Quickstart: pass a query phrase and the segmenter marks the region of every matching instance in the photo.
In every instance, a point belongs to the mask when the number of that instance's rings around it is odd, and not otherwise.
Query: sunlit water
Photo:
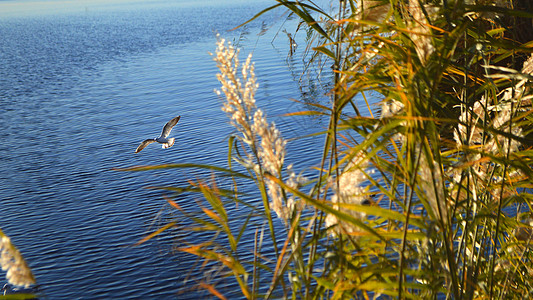
[[[271,14],[263,20],[271,29],[265,36],[258,36],[263,22],[254,22],[243,31],[226,32],[273,3],[268,1],[175,1],[171,2],[159,1],[131,4],[126,1],[98,2],[2,1],[0,7],[0,124],[2,141],[0,147],[0,226],[21,251],[34,272],[44,299],[193,298],[197,296],[184,281],[195,262],[188,256],[171,253],[171,238],[161,238],[136,247],[131,246],[165,222],[158,217],[166,203],[159,191],[143,188],[147,186],[184,185],[187,179],[195,179],[208,172],[177,170],[146,172],[116,172],[112,168],[169,163],[204,163],[224,165],[227,159],[227,138],[232,130],[213,89],[218,87],[215,65],[208,52],[214,52],[217,31],[230,40],[238,41],[243,48],[242,61],[247,53],[253,52],[260,89],[257,96],[258,106],[264,108],[270,120],[276,121],[286,138],[298,137],[322,129],[319,120],[281,118],[281,114],[304,109],[290,100],[302,97],[297,85],[299,60],[287,60],[288,42],[285,34],[280,31],[279,13]],[[302,139],[289,144],[288,161],[303,166],[314,165],[321,150],[321,139]],[[143,139],[157,136],[165,122],[180,114],[181,120],[171,135],[177,139],[174,147],[166,150],[152,144],[137,155],[133,151]],[[193,198],[180,197],[180,205],[185,208],[196,205]],[[0,285],[4,285],[4,273],[0,271]]]

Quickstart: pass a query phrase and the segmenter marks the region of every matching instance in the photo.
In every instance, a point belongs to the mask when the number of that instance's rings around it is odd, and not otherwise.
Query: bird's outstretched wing
[[[138,153],[139,152],[147,146],[152,143],[156,142],[156,140],[154,139],[147,139],[145,140],[139,145],[135,151],[135,153]]]
[[[173,127],[177,124],[180,119],[180,116],[177,116],[169,121],[164,127],[161,134],[161,137],[166,138],[170,133]]]

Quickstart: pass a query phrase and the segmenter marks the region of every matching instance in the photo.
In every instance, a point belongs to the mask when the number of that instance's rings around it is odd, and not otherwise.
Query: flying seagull
[[[168,138],[169,135],[173,127],[177,124],[180,119],[180,116],[177,116],[169,121],[163,128],[162,132],[160,136],[154,139],[147,139],[142,142],[137,148],[135,151],[135,154],[139,152],[150,144],[156,142],[162,144],[162,148],[165,149],[172,147],[174,143],[175,139],[176,138]]]

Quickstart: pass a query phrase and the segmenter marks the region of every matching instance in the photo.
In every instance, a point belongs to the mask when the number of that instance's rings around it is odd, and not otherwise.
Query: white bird
[[[173,127],[177,124],[180,119],[180,116],[177,116],[166,123],[164,127],[160,136],[154,139],[147,139],[142,142],[137,148],[135,151],[135,154],[139,152],[150,144],[156,142],[162,144],[162,148],[165,149],[172,147],[174,143],[175,139],[176,138],[168,138],[169,135]]]

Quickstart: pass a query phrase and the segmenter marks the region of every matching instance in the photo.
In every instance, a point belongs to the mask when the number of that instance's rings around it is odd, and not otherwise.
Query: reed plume
[[[244,142],[250,145],[255,145],[255,137],[251,128],[253,113],[256,109],[255,100],[255,95],[258,85],[255,81],[254,65],[251,62],[251,54],[242,66],[241,77],[238,73],[239,67],[239,49],[235,48],[231,43],[226,44],[224,39],[219,38],[217,45],[216,54],[214,58],[220,71],[216,76],[222,85],[221,89],[214,91],[219,95],[224,94],[226,99],[223,105],[222,110],[230,116],[231,124],[235,127],[242,133]]]
[[[372,172],[368,169],[368,157],[362,152],[357,154],[354,158],[351,158],[338,178],[338,184],[332,183],[334,193],[330,199],[333,204],[333,208],[357,219],[362,219],[367,215],[354,209],[353,205],[362,205],[369,202],[369,197],[367,187],[363,186],[368,182],[367,175]],[[333,227],[332,232],[334,235],[349,234],[359,231],[357,226],[349,222],[341,220],[333,214],[327,214],[325,221],[327,227]]]
[[[282,174],[286,152],[286,142],[274,123],[269,123],[262,109],[256,107],[255,94],[258,87],[254,71],[254,65],[251,61],[252,55],[248,55],[247,60],[240,66],[238,58],[239,51],[223,39],[219,38],[214,59],[217,63],[220,73],[216,75],[222,85],[221,90],[215,90],[218,95],[224,94],[225,100],[222,109],[230,117],[231,123],[242,135],[241,139],[251,148],[243,165],[254,171],[260,179],[265,181],[270,201],[270,208],[275,211],[279,218],[285,221],[290,217],[295,209],[302,209],[302,203],[286,192],[282,188],[271,176],[283,180]],[[286,184],[292,187],[296,187],[300,180],[295,174],[291,166],[285,169],[288,176]],[[237,73],[241,69],[240,77]]]
[[[11,242],[10,238],[3,234],[0,230],[0,264],[3,271],[6,271],[6,278],[10,284],[18,286],[28,287],[33,284],[35,284],[35,280],[31,270],[22,256],[15,246]]]
[[[427,5],[423,9],[420,4],[420,0],[409,0],[409,11],[412,16],[412,19],[409,23],[410,37],[415,46],[415,49],[422,64],[425,65],[429,57],[435,50],[435,49],[431,41],[431,31],[426,17],[424,14],[424,10],[430,13],[432,17],[437,14],[434,7]]]
[[[515,192],[511,184],[502,185],[505,176],[509,182],[517,181],[525,176],[520,169],[511,169],[505,174],[500,175],[501,169],[498,164],[488,161],[483,161],[482,158],[487,155],[494,157],[505,158],[519,150],[522,145],[521,141],[524,137],[524,128],[517,122],[519,113],[526,114],[531,108],[531,95],[528,95],[527,80],[523,79],[511,87],[504,89],[498,94],[499,98],[496,102],[489,102],[488,98],[484,95],[470,107],[463,105],[461,107],[462,112],[459,119],[460,122],[454,132],[454,139],[458,148],[464,152],[465,161],[477,162],[465,172],[462,167],[453,170],[451,190],[453,198],[460,200],[466,198],[467,191],[490,191],[490,197],[495,201],[499,200],[501,195],[508,195]],[[523,65],[522,74],[533,75],[533,55]],[[465,186],[469,188],[460,188]]]

